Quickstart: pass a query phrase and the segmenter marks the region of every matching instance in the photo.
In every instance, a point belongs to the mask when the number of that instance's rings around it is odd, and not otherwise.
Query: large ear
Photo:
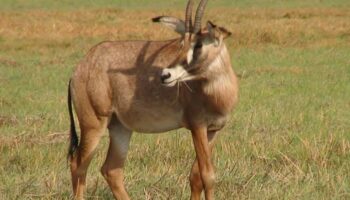
[[[211,37],[217,39],[225,39],[230,36],[233,34],[226,29],[222,27],[219,27],[214,24],[210,21],[208,21],[207,26],[208,31]]]
[[[181,35],[184,35],[185,33],[185,22],[180,19],[174,17],[166,16],[160,16],[152,19],[153,22],[160,23],[170,28]]]

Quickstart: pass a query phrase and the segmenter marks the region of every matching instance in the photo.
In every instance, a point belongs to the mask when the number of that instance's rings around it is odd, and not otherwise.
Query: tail
[[[71,81],[70,79],[68,86],[68,108],[70,120],[70,142],[69,149],[67,157],[68,159],[73,157],[73,155],[76,150],[78,146],[79,141],[78,136],[76,131],[74,119],[72,106],[71,91]]]

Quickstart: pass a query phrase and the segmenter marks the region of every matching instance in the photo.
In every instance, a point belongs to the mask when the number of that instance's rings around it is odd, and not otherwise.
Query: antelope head
[[[161,75],[161,81],[165,86],[172,87],[178,83],[205,78],[208,71],[208,67],[213,63],[226,47],[225,48],[224,40],[232,34],[224,28],[215,25],[211,22],[209,20],[204,28],[201,27],[201,21],[207,1],[208,0],[201,0],[196,12],[194,24],[192,24],[192,12],[193,0],[189,0],[187,5],[185,22],[179,19],[172,17],[158,17],[153,19],[154,22],[159,22],[171,28],[178,33],[182,35],[182,49],[180,49],[178,56],[168,67],[163,69]]]

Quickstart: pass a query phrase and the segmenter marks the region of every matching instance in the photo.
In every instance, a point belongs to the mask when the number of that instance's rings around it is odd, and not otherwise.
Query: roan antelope
[[[201,0],[197,9],[194,22],[192,25],[192,12],[193,0],[189,0],[187,5],[185,22],[173,17],[158,17],[153,19],[154,22],[159,22],[171,28],[181,35],[181,38],[165,41],[130,41],[102,42],[91,49],[86,56],[77,66],[69,83],[68,98],[68,105],[71,124],[69,154],[73,188],[75,198],[82,199],[86,182],[86,173],[94,151],[104,131],[108,127],[110,140],[108,154],[101,170],[112,191],[115,198],[119,200],[125,200],[129,199],[123,183],[123,168],[127,155],[129,143],[133,131],[149,133],[159,133],[185,127],[191,131],[196,154],[196,158],[193,164],[190,175],[191,199],[198,200],[203,190],[206,200],[214,200],[214,186],[215,178],[211,155],[215,135],[225,125],[226,119],[236,103],[238,98],[238,86],[237,79],[231,65],[230,56],[223,40],[231,35],[225,28],[219,27],[208,21],[206,28],[201,28],[201,20],[207,0]],[[76,132],[72,110],[72,101],[78,118],[81,132],[80,143]]]

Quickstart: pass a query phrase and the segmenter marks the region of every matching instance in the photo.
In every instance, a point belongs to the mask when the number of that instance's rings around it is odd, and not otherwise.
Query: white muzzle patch
[[[177,65],[176,67],[172,68],[167,68],[163,69],[161,76],[162,76],[162,84],[169,87],[175,86],[178,82],[180,82],[188,80],[195,78],[194,77],[190,75],[182,65]]]

